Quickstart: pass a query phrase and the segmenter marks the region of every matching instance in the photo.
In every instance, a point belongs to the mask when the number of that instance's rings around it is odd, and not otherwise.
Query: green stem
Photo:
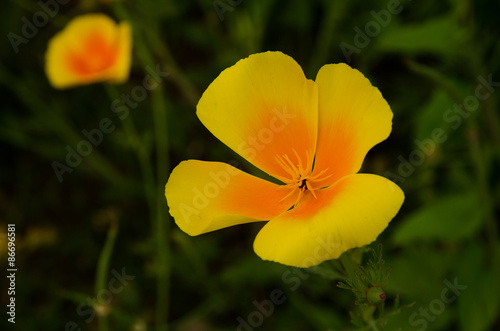
[[[157,206],[156,229],[158,280],[158,285],[157,289],[158,295],[157,309],[156,313],[158,323],[157,330],[167,330],[167,319],[169,307],[169,288],[170,284],[169,255],[169,246],[167,243],[167,234],[169,231],[169,222],[167,222],[166,208],[166,204],[164,196],[164,186],[166,182],[169,170],[168,167],[169,162],[168,157],[169,148],[168,144],[167,115],[167,111],[162,91],[158,90],[153,92],[152,98],[155,129],[157,164]]]
[[[354,269],[355,271],[355,266],[351,257],[348,250],[348,252],[344,252],[340,257],[340,261],[347,275],[347,278],[351,278],[355,276]]]
[[[162,64],[170,74],[171,78],[177,85],[180,89],[192,107],[196,107],[201,95],[199,93],[196,88],[186,76],[185,76],[176,63],[166,43],[154,38],[152,41],[152,43],[158,46],[155,50],[160,58],[165,59],[165,60]]]
[[[113,8],[118,16],[131,22],[135,31],[136,35],[140,35],[140,38],[136,38],[134,41],[139,58],[144,62],[144,58],[152,60],[151,53],[155,54],[161,61],[162,69],[166,70],[169,74],[169,79],[173,81],[178,87],[181,92],[191,105],[195,108],[201,95],[196,88],[179,67],[165,40],[164,33],[162,33],[162,38],[159,38],[158,27],[146,19],[140,21],[140,24],[135,24],[135,18],[130,16],[127,11],[121,3],[115,3]],[[149,65],[153,65],[152,61],[146,61]]]
[[[159,88],[151,92],[154,128],[155,133],[157,166],[156,181],[154,186],[156,207],[155,218],[152,220],[156,244],[157,288],[156,319],[156,330],[161,331],[166,331],[168,327],[169,297],[170,288],[169,247],[168,240],[169,226],[169,222],[167,221],[166,204],[164,196],[164,188],[169,172],[169,150],[168,131],[167,124],[168,120],[166,103],[163,90]],[[134,29],[136,38],[135,41],[137,54],[142,65],[146,66],[155,67],[155,62],[152,55],[149,50],[162,43],[154,44],[149,37],[151,31],[145,27],[143,23],[139,24],[135,24],[135,18],[131,17],[121,3],[115,3],[114,9],[118,16],[131,22]],[[177,67],[170,53],[163,54],[168,62],[168,67],[164,68],[171,74],[180,72]],[[179,84],[180,89],[185,91],[185,84]],[[190,98],[194,98],[193,94]]]
[[[141,174],[143,179],[144,190],[146,194],[150,217],[153,218],[156,213],[155,204],[155,184],[153,167],[150,161],[150,153],[149,145],[145,147],[145,142],[141,140],[138,133],[132,118],[125,118],[123,121],[123,127],[130,145],[133,149],[139,162],[139,166],[141,170]],[[116,86],[117,85],[105,84],[106,90],[111,100],[119,99],[119,93]]]
[[[378,327],[377,329],[376,322],[373,320],[371,320],[368,324],[373,331],[378,331]]]
[[[413,61],[409,60],[406,62],[409,69],[419,75],[428,79],[432,81],[436,84],[444,89],[457,103],[462,104],[464,98],[461,94],[451,82],[442,74],[433,68]]]
[[[324,17],[318,35],[317,33],[316,45],[315,49],[312,53],[312,57],[309,68],[309,72],[315,74],[321,66],[327,63],[333,41],[336,34],[335,30],[341,19],[344,17],[346,10],[351,3],[347,1],[330,1],[324,3]]]
[[[156,317],[156,329],[159,331],[164,331],[168,329],[169,294],[170,288],[169,249],[167,232],[169,231],[168,226],[166,210],[166,204],[164,196],[164,189],[169,171],[169,150],[168,131],[167,124],[168,120],[166,103],[162,89],[156,89],[151,92],[153,117],[156,146],[157,172],[155,189],[156,215],[154,222],[154,231],[157,247],[157,294]],[[139,47],[138,52],[143,64],[149,66],[154,65],[151,55],[147,52],[148,46]]]
[[[105,244],[103,248],[99,257],[96,274],[96,278],[95,289],[96,298],[99,298],[101,291],[106,288],[108,269],[109,269],[109,264],[117,234],[118,230],[118,221],[112,217]],[[107,316],[109,312],[104,312],[100,313],[97,310],[97,314],[99,322],[99,331],[109,331],[109,326]]]
[[[374,330],[378,330],[376,325],[376,321],[373,317],[373,315],[376,309],[376,307],[372,306],[366,306],[368,307],[362,306],[361,311],[362,309],[362,316],[364,321]]]

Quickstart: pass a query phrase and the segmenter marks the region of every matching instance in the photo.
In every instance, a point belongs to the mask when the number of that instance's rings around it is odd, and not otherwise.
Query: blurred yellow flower
[[[74,19],[59,33],[49,41],[46,57],[46,73],[52,87],[60,89],[97,82],[105,81],[119,83],[126,81],[128,77],[131,63],[131,55],[132,41],[130,24],[124,22],[117,24],[108,16],[101,14],[87,14]]]
[[[228,164],[193,160],[181,162],[172,172],[164,190],[171,213],[179,227],[191,236],[242,223],[270,220],[259,232],[254,243],[254,250],[260,258],[298,267],[309,267],[339,256],[348,249],[365,245],[374,241],[400,209],[404,199],[402,190],[391,181],[376,175],[358,173],[366,153],[374,146],[388,137],[392,128],[392,112],[379,91],[358,71],[345,64],[331,64],[323,66],[317,74],[316,81],[308,80],[299,65],[290,57],[280,52],[268,52],[251,55],[222,72],[205,91],[197,106],[197,114],[202,123],[220,140],[254,165],[282,183],[277,184],[247,174]]]

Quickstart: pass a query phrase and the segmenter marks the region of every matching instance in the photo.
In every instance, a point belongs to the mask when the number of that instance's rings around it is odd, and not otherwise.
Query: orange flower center
[[[279,176],[275,176],[286,184],[279,188],[287,188],[291,190],[280,202],[297,193],[297,197],[293,207],[297,206],[304,194],[310,193],[315,198],[317,198],[315,190],[320,189],[315,184],[331,176],[332,175],[323,176],[328,169],[324,169],[317,174],[313,176],[312,175],[314,156],[306,150],[306,165],[304,167],[301,159],[295,149],[292,150],[297,160],[297,163],[292,162],[288,156],[288,155],[278,156],[274,157],[278,164],[291,176],[287,178]]]
[[[77,74],[84,76],[102,71],[110,67],[115,63],[118,53],[115,45],[110,44],[99,32],[93,32],[87,36],[83,43],[81,50],[78,53],[74,52],[70,52],[67,57],[67,62],[70,68]]]

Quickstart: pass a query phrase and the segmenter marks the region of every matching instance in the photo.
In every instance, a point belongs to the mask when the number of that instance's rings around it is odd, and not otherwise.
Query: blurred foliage
[[[168,322],[169,330],[236,330],[241,320],[249,323],[252,312],[278,288],[286,298],[253,330],[350,330],[349,312],[353,309],[353,294],[334,287],[342,273],[303,271],[261,260],[252,252],[252,241],[262,224],[243,225],[193,238],[180,231],[169,217],[159,224],[156,217],[168,213],[162,192],[170,169],[185,159],[237,161],[245,171],[260,173],[218,141],[199,123],[194,110],[200,94],[222,70],[252,53],[277,49],[293,57],[304,69],[307,77],[313,79],[321,65],[343,61],[360,70],[379,88],[394,112],[393,131],[389,139],[370,150],[361,171],[384,175],[398,183],[407,195],[402,209],[378,240],[384,242],[384,256],[393,273],[385,286],[388,299],[415,304],[389,319],[386,330],[498,330],[500,326],[500,249],[498,230],[500,198],[500,124],[498,85],[480,90],[490,96],[478,101],[477,110],[455,108],[474,98],[483,80],[500,81],[499,2],[491,0],[403,1],[291,1],[261,0],[135,1],[99,2],[95,0],[57,2],[57,14],[48,18],[16,53],[8,37],[10,32],[22,36],[25,20],[32,21],[44,1],[11,0],[3,4],[0,22],[3,38],[0,69],[1,96],[0,129],[1,162],[0,215],[1,234],[5,234],[7,223],[15,223],[17,252],[16,326],[8,324],[4,313],[0,329],[39,330],[62,330],[72,321],[83,330],[98,330],[99,324],[91,309],[81,304],[100,293],[95,290],[98,265],[111,223],[119,224],[105,277],[114,278],[113,270],[135,276],[98,311],[112,330],[154,330],[159,315]],[[104,12],[118,20],[130,20],[134,33],[134,58],[130,81],[120,86],[97,84],[61,91],[50,88],[43,69],[47,41],[74,16],[90,12]],[[82,131],[96,129],[103,118],[109,118],[116,128],[59,182],[52,167],[53,161],[64,162],[69,148],[75,149],[84,136]],[[113,100],[141,85],[148,69],[158,67],[170,73],[160,86],[130,110],[123,120],[112,109]],[[170,304],[163,310],[157,306],[158,293],[168,296]],[[400,11],[379,22],[381,13],[395,5]],[[5,236],[1,236],[0,259],[6,261]],[[446,284],[455,282],[467,288],[456,293]],[[4,305],[8,298],[2,281],[1,301]],[[158,245],[158,231],[165,239],[163,251]],[[341,45],[352,45],[348,58]],[[164,109],[160,122],[154,109]],[[165,291],[158,291],[159,283],[167,286]]]

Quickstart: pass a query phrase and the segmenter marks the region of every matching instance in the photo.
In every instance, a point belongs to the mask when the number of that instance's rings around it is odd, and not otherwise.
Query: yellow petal
[[[290,57],[280,52],[267,52],[252,55],[238,62],[233,66],[223,71],[211,84],[204,93],[197,106],[197,114],[202,123],[221,141],[256,166],[269,174],[288,178],[290,176],[276,160],[276,156],[286,155],[293,159],[297,153],[304,165],[308,160],[307,154],[314,155],[317,136],[317,88],[314,82],[306,79],[300,66]]]
[[[121,22],[118,26],[118,48],[117,59],[115,65],[112,69],[112,73],[110,76],[110,81],[118,84],[127,81],[129,74],[132,60],[131,56],[132,48],[132,33],[130,24],[127,22]]]
[[[384,140],[389,136],[392,126],[392,113],[389,106],[377,88],[372,86],[368,79],[363,76],[359,71],[351,68],[345,64],[330,64],[322,67],[318,73],[316,80],[319,96],[319,115],[318,140],[315,163],[315,173],[328,169],[324,176],[331,175],[321,186],[329,185],[345,175],[357,173],[367,152],[375,145]]]
[[[51,84],[56,88],[65,88],[102,81],[107,81],[117,83],[124,82],[128,77],[131,61],[131,52],[132,42],[130,25],[126,23],[117,24],[110,18],[102,14],[88,14],[76,18],[67,25],[64,30],[52,38],[49,42],[46,57],[46,73]]]
[[[374,241],[400,209],[404,199],[404,195],[400,188],[392,182],[382,177],[368,174],[357,174],[344,177],[328,188],[323,190],[316,191],[317,199],[311,198],[307,201],[302,202],[295,208],[281,215],[267,223],[258,234],[254,243],[254,250],[262,259],[269,260],[296,267],[308,267],[316,265],[326,260],[338,258],[342,253],[351,248],[363,246]]]
[[[290,192],[280,186],[245,173],[226,163],[189,160],[180,163],[172,172],[165,188],[165,195],[170,209],[170,213],[180,228],[190,235],[197,235],[234,225],[271,219],[290,208],[293,203],[290,199],[281,200]]]

